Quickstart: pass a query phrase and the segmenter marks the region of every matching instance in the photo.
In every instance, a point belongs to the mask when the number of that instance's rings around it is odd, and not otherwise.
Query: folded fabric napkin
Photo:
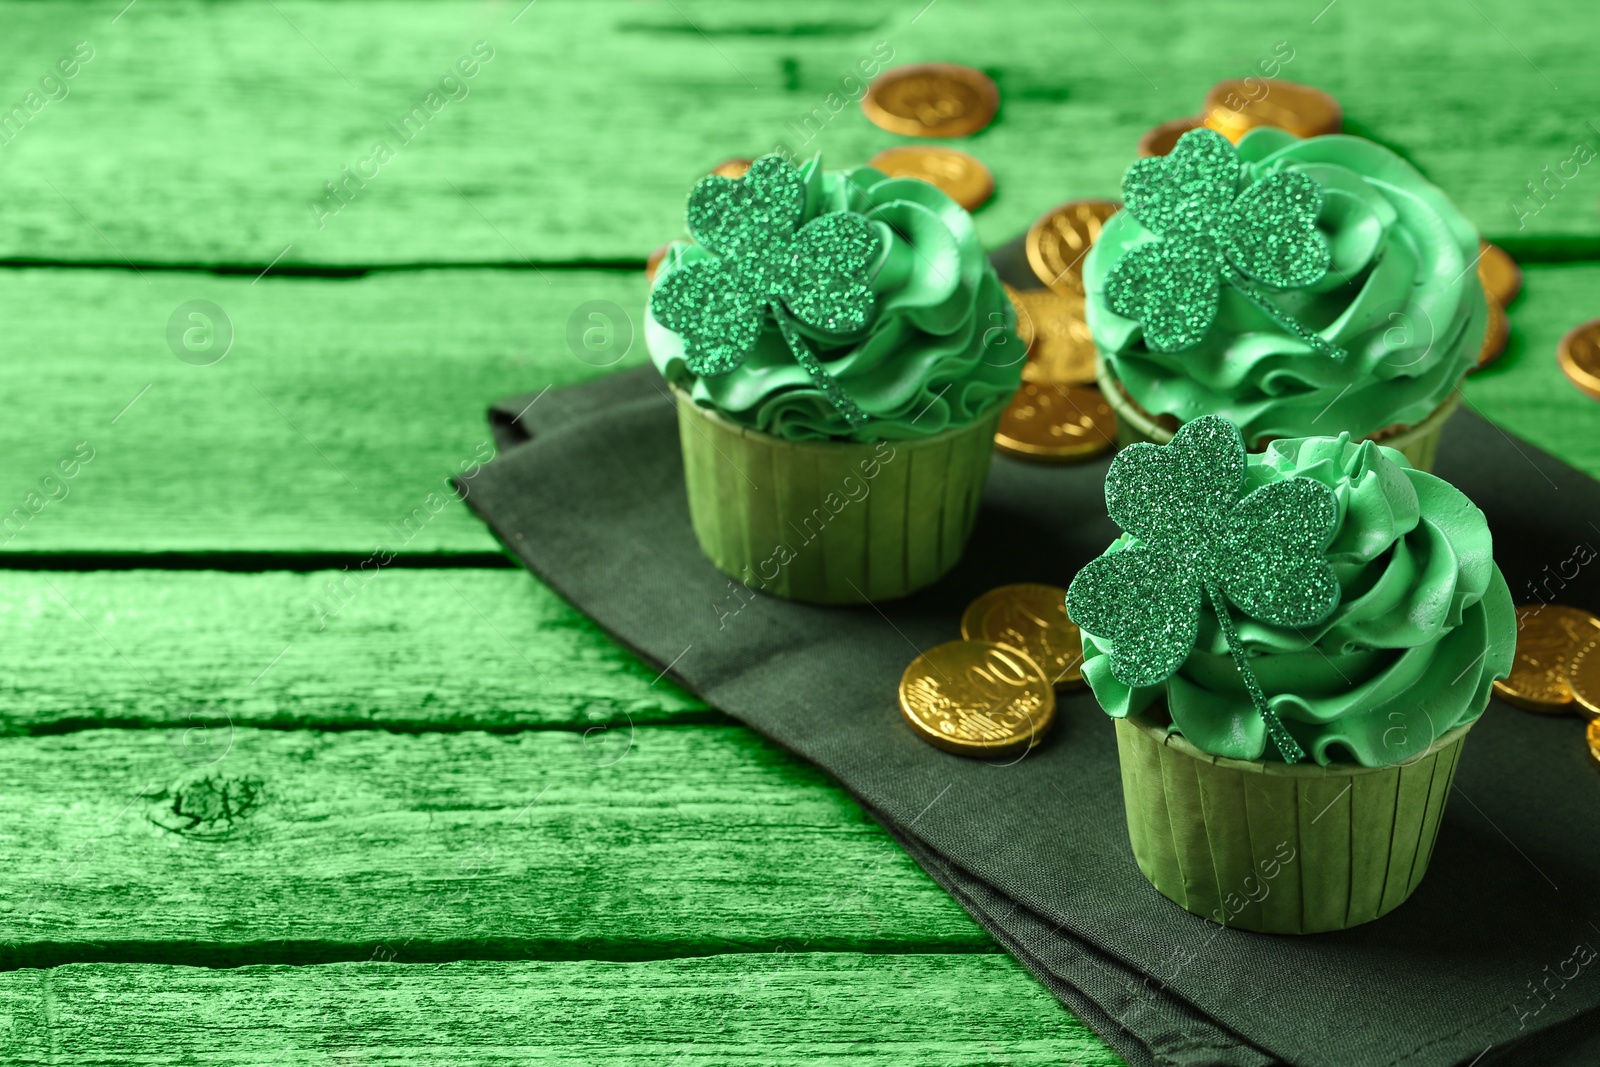
[[[502,454],[475,475],[466,500],[524,564],[617,639],[719,708],[829,771],[1002,943],[1131,1064],[1437,1067],[1463,1063],[1596,1063],[1600,967],[1590,962],[1571,975],[1576,946],[1599,946],[1600,780],[1588,757],[1578,719],[1532,715],[1495,702],[1469,735],[1429,872],[1412,899],[1381,920],[1341,933],[1293,937],[1234,931],[1185,912],[1156,893],[1137,870],[1127,841],[1113,725],[1086,690],[1062,696],[1052,734],[1023,760],[986,762],[949,755],[915,738],[896,709],[898,678],[918,650],[959,636],[960,611],[982,591],[1016,581],[1067,584],[1117,533],[1104,512],[1103,481],[1108,461],[1049,467],[996,457],[976,531],[962,564],[936,586],[905,600],[853,608],[814,607],[734,590],[701,555],[688,521],[673,400],[651,367],[583,385],[506,400],[490,412]],[[1577,547],[1600,544],[1600,484],[1464,410],[1448,424],[1437,470],[1485,509],[1495,536],[1497,557],[1519,603],[1541,598],[1600,607],[1600,566],[1573,567]]]

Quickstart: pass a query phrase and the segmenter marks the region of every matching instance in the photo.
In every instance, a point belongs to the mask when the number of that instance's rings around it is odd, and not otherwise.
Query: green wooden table
[[[762,4],[716,0],[93,0],[0,0],[0,394],[6,398],[0,478],[0,815],[0,1035],[6,1063],[362,1064],[835,1062],[1110,1064],[1117,1058],[1016,965],[829,780],[656,675],[503,556],[444,481],[490,454],[483,411],[494,398],[580,381],[645,361],[637,333],[645,254],[678,232],[684,192],[714,162],[783,145],[843,166],[903,140],[870,126],[852,100],[861,60],[962,62],[989,71],[1004,94],[1000,120],[964,145],[992,168],[1000,191],[978,220],[991,247],[1064,198],[1113,195],[1141,131],[1197,108],[1207,86],[1291,49],[1283,76],[1324,86],[1344,102],[1349,128],[1400,148],[1526,266],[1507,356],[1468,385],[1469,403],[1508,430],[1600,474],[1596,408],[1561,378],[1552,353],[1562,331],[1600,313],[1600,168],[1569,162],[1600,140],[1592,48],[1600,17],[1578,1],[1477,0],[1416,10],[1383,0],[1041,5],[1023,0]],[[633,314],[634,344],[610,368],[576,357],[568,320],[587,301],[611,301]]]

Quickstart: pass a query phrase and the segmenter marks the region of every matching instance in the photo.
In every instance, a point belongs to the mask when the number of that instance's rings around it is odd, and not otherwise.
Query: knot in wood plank
[[[259,777],[208,773],[170,788],[158,800],[151,818],[164,829],[187,836],[214,837],[227,835],[258,811],[267,799],[264,784]]]

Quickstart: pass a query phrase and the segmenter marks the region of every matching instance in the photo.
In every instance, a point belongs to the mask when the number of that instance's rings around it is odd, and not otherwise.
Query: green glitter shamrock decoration
[[[698,182],[687,201],[688,232],[715,256],[695,260],[668,274],[651,294],[651,311],[658,322],[686,339],[686,364],[695,374],[713,376],[733,371],[752,354],[770,314],[798,362],[853,428],[865,423],[867,417],[836,383],[795,326],[796,321],[825,334],[847,337],[864,329],[872,319],[875,301],[868,274],[880,257],[881,243],[876,230],[864,216],[851,212],[824,213],[801,226],[807,192],[797,169],[777,154],[758,158],[743,177],[734,180],[710,174]]]
[[[1233,286],[1277,323],[1322,353],[1341,359],[1344,351],[1296,322],[1273,304],[1261,287],[1277,290],[1306,287],[1324,277],[1331,263],[1330,247],[1315,224],[1323,202],[1322,189],[1301,170],[1277,170],[1239,192],[1244,170],[1233,144],[1212,129],[1198,128],[1183,135],[1169,156],[1140,159],[1125,172],[1123,187],[1126,209],[1160,240],[1133,246],[1109,273],[1104,287],[1110,308],[1119,315],[1142,323],[1146,345],[1153,351],[1171,354],[1199,342],[1217,315],[1221,282]]]
[[[1195,644],[1203,599],[1210,603],[1251,698],[1280,754],[1291,764],[1306,756],[1268,703],[1251,668],[1229,611],[1229,604],[1262,622],[1289,627],[1311,626],[1327,617],[1338,605],[1341,587],[1324,554],[1336,531],[1338,507],[1330,487],[1302,476],[1271,482],[1242,497],[1247,465],[1243,436],[1235,425],[1220,416],[1203,416],[1184,425],[1167,445],[1133,444],[1115,457],[1105,481],[1108,515],[1135,541],[1091,561],[1075,575],[1067,595],[1067,613],[1086,632],[1110,641],[1110,672],[1128,686],[1151,686],[1163,682],[1183,664]]]

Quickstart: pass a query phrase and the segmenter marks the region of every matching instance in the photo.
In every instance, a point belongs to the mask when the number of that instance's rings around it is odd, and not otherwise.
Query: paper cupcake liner
[[[1233,927],[1267,933],[1316,933],[1344,929],[1374,920],[1403,903],[1421,881],[1430,858],[1468,724],[1446,732],[1421,755],[1402,765],[1380,768],[1345,765],[1288,764],[1229,759],[1206,754],[1178,735],[1136,717],[1115,720],[1129,835],[1139,869],[1158,891],[1188,911]]]
[[[823,441],[793,442],[741,427],[696,404],[683,390],[675,389],[691,520],[702,551],[718,569],[756,590],[789,599],[826,604],[860,603],[901,597],[931,584],[950,570],[962,555],[975,521],[1004,400],[970,424],[917,440],[867,443]]]
[[[1107,360],[1097,357],[1097,380],[1107,402],[1116,414],[1119,448],[1138,442],[1165,444],[1174,435],[1131,401],[1122,390]],[[1443,425],[1459,406],[1462,398],[1457,389],[1422,422],[1395,433],[1376,437],[1378,443],[1402,452],[1416,469],[1431,472],[1437,453]],[[1329,431],[1337,434],[1337,427]]]

